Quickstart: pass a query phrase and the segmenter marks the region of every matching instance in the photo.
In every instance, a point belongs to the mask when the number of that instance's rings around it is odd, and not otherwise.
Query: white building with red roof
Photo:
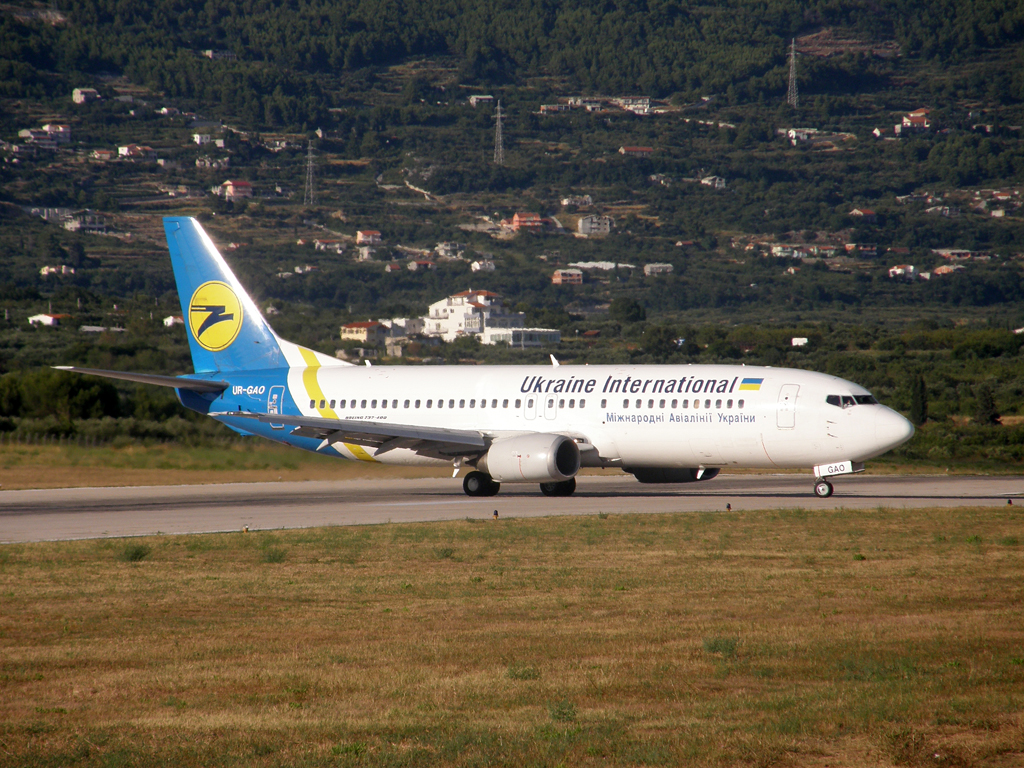
[[[503,304],[502,298],[499,294],[482,290],[474,291],[470,290],[453,295],[430,305],[427,314],[424,318],[425,326],[423,332],[428,335],[442,338],[446,341],[452,341],[462,336],[476,335],[482,343],[495,343],[487,332],[496,329],[520,329],[525,327],[525,314],[508,310]]]
[[[249,198],[253,197],[253,190],[252,186],[249,182],[240,180],[227,180],[221,185],[222,195],[225,199],[230,200]]]

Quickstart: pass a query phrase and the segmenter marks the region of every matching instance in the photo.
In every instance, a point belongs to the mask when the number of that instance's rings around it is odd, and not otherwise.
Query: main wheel
[[[468,496],[476,497],[494,495],[497,491],[499,484],[494,482],[489,475],[479,471],[472,471],[464,479],[463,485],[464,491]]]
[[[827,480],[820,480],[815,483],[814,494],[820,498],[828,498],[833,494],[834,488],[832,484]]]
[[[565,481],[559,482],[540,483],[541,492],[546,496],[571,496],[576,488],[576,482],[575,478],[571,478]]]

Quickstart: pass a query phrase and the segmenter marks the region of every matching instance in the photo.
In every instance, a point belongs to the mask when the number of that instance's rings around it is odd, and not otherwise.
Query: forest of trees
[[[328,125],[328,110],[345,90],[344,79],[367,68],[392,65],[413,56],[453,56],[458,63],[458,82],[483,86],[517,82],[542,74],[562,79],[581,90],[694,98],[703,93],[726,92],[733,101],[758,101],[786,93],[786,45],[792,36],[824,26],[843,26],[868,38],[896,40],[904,55],[922,57],[945,67],[958,65],[990,49],[1016,43],[1024,32],[1024,9],[1015,0],[938,1],[882,0],[869,4],[828,0],[709,3],[625,0],[611,4],[589,0],[568,5],[547,0],[453,3],[439,0],[369,3],[359,0],[292,2],[210,0],[202,6],[175,0],[65,0],[57,4],[67,21],[50,25],[5,14],[0,19],[0,96],[45,98],[65,94],[78,78],[114,71],[175,98],[219,104],[224,111],[253,125]],[[872,80],[871,62],[846,58],[810,64],[803,74],[808,87]],[[1024,100],[1024,67],[1000,68],[977,84],[978,89],[1003,102]],[[237,61],[212,61],[196,55],[207,48],[236,53]]]

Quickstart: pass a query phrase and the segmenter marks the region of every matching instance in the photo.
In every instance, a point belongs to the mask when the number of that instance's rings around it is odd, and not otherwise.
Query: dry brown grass
[[[645,515],[446,523],[4,546],[0,555],[0,765],[83,765],[756,765],[809,766],[912,765],[1007,766],[1024,764],[1024,585],[1019,511],[1007,509]]]
[[[87,448],[52,446],[0,446],[0,483],[4,489],[91,487],[142,485],[174,485],[243,482],[330,480],[369,478],[408,478],[450,476],[452,470],[417,467],[387,467],[380,464],[348,461],[310,453],[264,441],[257,441],[226,448],[194,448],[178,445],[129,446],[118,448]]]

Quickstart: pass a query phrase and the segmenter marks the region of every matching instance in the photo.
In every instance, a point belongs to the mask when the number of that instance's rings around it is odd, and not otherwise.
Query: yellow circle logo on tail
[[[241,329],[243,314],[241,304],[231,287],[221,281],[211,281],[201,285],[193,294],[189,306],[189,316],[188,320],[192,335],[203,349],[213,352],[222,351],[232,344]]]

